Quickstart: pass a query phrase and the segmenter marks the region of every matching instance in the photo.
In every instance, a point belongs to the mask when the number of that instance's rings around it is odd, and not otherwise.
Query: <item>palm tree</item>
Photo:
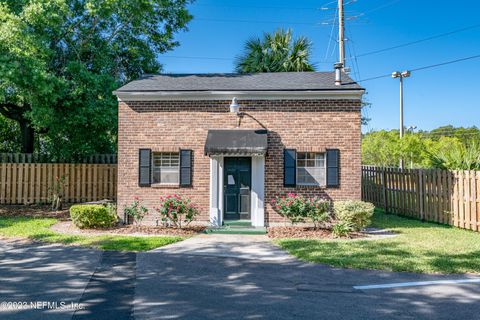
[[[301,37],[293,39],[291,30],[280,29],[273,33],[265,33],[263,39],[257,38],[252,38],[245,43],[245,52],[236,59],[236,65],[235,69],[239,73],[278,72],[290,72],[315,71],[315,65],[309,62],[312,46],[311,42],[305,37]]]

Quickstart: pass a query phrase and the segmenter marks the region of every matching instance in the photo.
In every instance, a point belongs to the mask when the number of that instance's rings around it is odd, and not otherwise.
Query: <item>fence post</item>
[[[425,220],[424,213],[424,190],[423,175],[423,171],[424,170],[420,169],[418,171],[418,192],[419,202],[420,218],[423,222]]]
[[[386,175],[385,168],[383,167],[381,168],[382,178],[382,182],[383,200],[384,212],[387,213],[388,213],[388,209],[387,194],[386,179]]]

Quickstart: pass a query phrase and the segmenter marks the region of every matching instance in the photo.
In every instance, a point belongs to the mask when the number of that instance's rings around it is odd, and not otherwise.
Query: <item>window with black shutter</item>
[[[191,186],[192,184],[192,150],[187,150],[181,149],[180,152],[180,186],[185,187]]]
[[[152,184],[174,185],[178,185],[179,183],[180,162],[179,158],[180,156],[178,152],[154,152],[152,155]]]
[[[151,149],[139,149],[139,186],[142,187],[147,187],[151,185]]]
[[[295,187],[296,185],[296,150],[294,149],[284,149],[284,186],[287,187]]]
[[[327,157],[327,187],[339,187],[339,179],[340,181],[339,174],[340,174],[339,169],[339,165],[340,159],[339,150],[337,149],[327,149],[326,153]]]
[[[297,167],[296,174],[296,184],[306,186],[326,186],[326,168],[325,153],[305,152],[297,152],[296,157],[297,155],[296,163]]]

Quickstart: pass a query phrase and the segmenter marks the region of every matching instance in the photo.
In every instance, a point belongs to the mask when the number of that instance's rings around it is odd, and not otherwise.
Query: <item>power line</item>
[[[480,54],[476,55],[463,58],[453,60],[435,64],[431,65],[424,66],[412,69],[409,69],[411,72],[423,70],[437,67],[455,63],[464,61],[469,60],[480,58]],[[356,81],[359,82],[364,82],[391,76],[390,72],[389,74],[386,74],[373,77],[360,80]]]
[[[357,82],[364,82],[378,79],[382,78],[389,77],[391,76],[390,72],[389,74],[382,75],[373,77],[360,80],[356,81]]]
[[[185,59],[190,59],[209,60],[223,60],[228,61],[233,60],[233,58],[215,57],[209,57],[191,56],[173,56],[167,55],[169,56],[159,56],[162,58],[166,58]]]
[[[441,63],[431,65],[417,68],[409,70],[412,71],[410,72],[416,71],[428,69],[440,66],[451,64],[458,62],[469,60],[473,59],[480,58],[480,53],[479,55],[471,56],[470,57],[462,58],[454,60]]]
[[[178,56],[166,55],[164,56],[160,56],[160,58],[164,58],[183,59],[204,60],[217,60],[232,61],[234,60],[233,56],[232,58],[222,57],[217,57],[197,56]],[[316,64],[332,64],[335,62],[331,61],[323,61],[319,62],[316,62]]]
[[[367,11],[362,14],[363,15],[365,15],[379,10],[392,5],[400,1],[401,0],[394,0],[387,3],[381,5],[377,7]]]
[[[237,8],[242,8],[263,9],[275,9],[296,10],[319,10],[319,8],[317,7],[295,7],[275,6],[255,6],[245,5],[247,6],[241,5],[229,5],[219,4],[221,5],[213,4],[206,4],[196,3],[193,5],[199,6],[216,7]]]
[[[392,50],[395,49],[416,44],[443,37],[457,33],[473,29],[478,28],[480,27],[480,24],[478,24],[470,26],[444,33],[435,35],[414,41],[405,43],[398,45],[368,52],[357,55],[357,58],[370,55]]]
[[[333,38],[333,34],[335,26],[335,22],[337,18],[337,14],[338,8],[335,12],[334,17],[334,24],[333,22],[332,26],[329,39],[328,45],[326,50],[325,55],[324,61],[328,60],[327,59],[330,48]]]
[[[225,19],[203,18],[196,18],[193,20],[202,21],[221,22],[230,23],[234,22],[239,23],[257,23],[262,24],[266,23],[279,24],[302,25],[318,26],[322,26],[321,25],[320,23],[304,22],[298,22],[282,21],[278,21],[256,20],[239,20]]]

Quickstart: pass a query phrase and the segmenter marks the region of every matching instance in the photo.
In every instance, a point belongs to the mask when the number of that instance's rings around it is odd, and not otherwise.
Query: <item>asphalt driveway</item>
[[[476,319],[480,313],[480,283],[470,283],[380,288],[355,289],[354,286],[364,285],[447,279],[476,279],[480,277],[460,275],[450,276],[441,276],[373,271],[340,269],[300,262],[294,259],[259,259],[242,256],[209,254],[212,250],[203,251],[198,254],[176,250],[165,250],[141,253],[100,252],[96,250],[56,245],[38,245],[22,243],[0,242],[0,301],[12,302],[66,302],[66,307],[49,308],[45,307],[15,309],[11,307],[0,309],[0,319],[227,319],[451,319]]]

